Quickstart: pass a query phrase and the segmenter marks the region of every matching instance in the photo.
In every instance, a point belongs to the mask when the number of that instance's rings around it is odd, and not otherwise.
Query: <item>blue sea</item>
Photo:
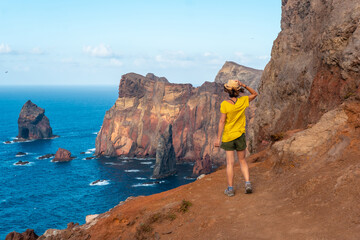
[[[84,225],[86,215],[103,213],[116,205],[130,196],[148,195],[168,190],[193,181],[186,177],[191,175],[193,166],[189,164],[181,164],[177,166],[178,175],[161,180],[157,184],[151,177],[155,159],[133,159],[99,158],[83,160],[87,157],[92,156],[95,150],[95,140],[102,123],[105,113],[114,103],[117,98],[118,90],[117,86],[87,87],[82,86],[62,87],[16,87],[0,87],[0,235],[0,239],[4,239],[7,234],[12,231],[22,232],[29,228],[34,229],[37,235],[42,235],[48,228],[65,229],[68,222],[77,222]],[[22,105],[29,99],[40,107],[45,109],[45,115],[49,118],[53,133],[60,136],[59,138],[7,144],[3,142],[12,140],[18,135],[17,121]],[[76,158],[70,162],[60,163],[55,163],[48,159],[39,160],[38,157],[49,153],[55,153],[59,147],[69,150]],[[23,166],[14,165],[18,160],[31,162]],[[16,157],[17,152],[27,152],[26,156]],[[98,184],[90,185],[97,179],[106,180]]]

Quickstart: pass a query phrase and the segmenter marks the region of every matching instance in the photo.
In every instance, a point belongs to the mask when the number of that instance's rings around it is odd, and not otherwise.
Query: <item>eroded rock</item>
[[[65,149],[61,148],[59,148],[56,153],[53,160],[51,161],[54,162],[66,162],[76,158],[71,156],[71,152]]]
[[[282,9],[281,30],[273,46],[270,61],[267,65],[262,76],[262,82],[259,88],[258,107],[255,120],[254,146],[261,146],[261,141],[270,139],[270,135],[296,128],[304,128],[309,124],[316,123],[324,113],[337,107],[344,101],[350,98],[360,98],[360,66],[359,62],[360,56],[359,48],[360,44],[360,2],[351,0],[337,1],[316,0],[310,1],[289,0],[283,2]]]
[[[158,143],[158,147],[156,151],[156,164],[155,164],[152,177],[158,179],[167,177],[175,174],[176,172],[176,160],[175,153],[172,141],[172,125],[170,124],[165,131],[160,137]]]
[[[18,120],[18,139],[15,141],[21,141],[31,139],[37,139],[52,138],[57,136],[52,134],[52,129],[50,126],[49,119],[45,115],[45,110],[39,107],[35,104],[28,100],[23,106],[20,113]]]
[[[202,159],[197,159],[193,168],[193,176],[198,176],[204,174],[209,174],[211,172],[212,168],[210,157],[208,154]]]

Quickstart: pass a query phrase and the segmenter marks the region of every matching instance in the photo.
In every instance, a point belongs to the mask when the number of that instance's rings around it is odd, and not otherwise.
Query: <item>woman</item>
[[[228,187],[224,193],[228,196],[235,196],[235,190],[233,186],[234,174],[233,170],[234,166],[234,152],[236,150],[242,173],[245,179],[245,193],[252,193],[252,187],[249,178],[249,172],[247,163],[245,159],[246,142],[245,131],[246,121],[245,110],[249,105],[250,102],[256,98],[257,94],[253,89],[237,80],[229,80],[227,84],[224,84],[224,91],[229,94],[229,99],[222,102],[220,109],[221,114],[219,124],[217,141],[215,143],[215,147],[220,147],[226,151],[227,170],[226,168],[227,175]],[[249,91],[251,95],[238,98],[241,91],[241,87],[243,87]],[[223,138],[220,146],[221,137]]]

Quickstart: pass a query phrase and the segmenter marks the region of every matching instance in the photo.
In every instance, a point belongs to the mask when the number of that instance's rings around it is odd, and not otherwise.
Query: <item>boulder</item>
[[[164,178],[175,174],[176,172],[176,160],[174,148],[172,142],[172,126],[170,123],[166,129],[164,133],[160,136],[157,149],[156,152],[156,161],[153,172],[153,176],[152,177],[156,179]]]
[[[53,158],[52,162],[66,162],[71,160],[76,157],[72,157],[71,155],[71,152],[65,149],[61,148],[59,148],[56,153],[54,159]]]
[[[16,165],[24,165],[29,164],[29,161],[19,161],[14,164]]]
[[[52,129],[50,126],[49,119],[45,115],[45,110],[39,107],[35,104],[28,100],[23,106],[20,113],[18,120],[18,139],[15,141],[22,141],[32,139],[37,139],[52,138],[57,136],[52,134]]]
[[[210,157],[208,154],[203,158],[201,159],[197,159],[193,168],[193,176],[196,177],[202,174],[208,174],[211,172],[212,168]]]
[[[32,229],[27,229],[26,231],[20,234],[21,233],[15,232],[16,231],[10,233],[6,236],[5,240],[35,240],[39,238],[39,236],[35,234],[34,230]]]
[[[47,159],[55,156],[55,154],[46,154],[37,158],[41,160],[42,159]]]

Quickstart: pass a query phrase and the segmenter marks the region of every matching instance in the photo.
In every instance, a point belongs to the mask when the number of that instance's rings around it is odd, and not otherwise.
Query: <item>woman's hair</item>
[[[228,89],[224,86],[224,91],[228,93],[230,98],[234,97],[238,97],[240,93],[240,92],[244,92],[244,89],[243,88],[235,89],[234,88]]]

